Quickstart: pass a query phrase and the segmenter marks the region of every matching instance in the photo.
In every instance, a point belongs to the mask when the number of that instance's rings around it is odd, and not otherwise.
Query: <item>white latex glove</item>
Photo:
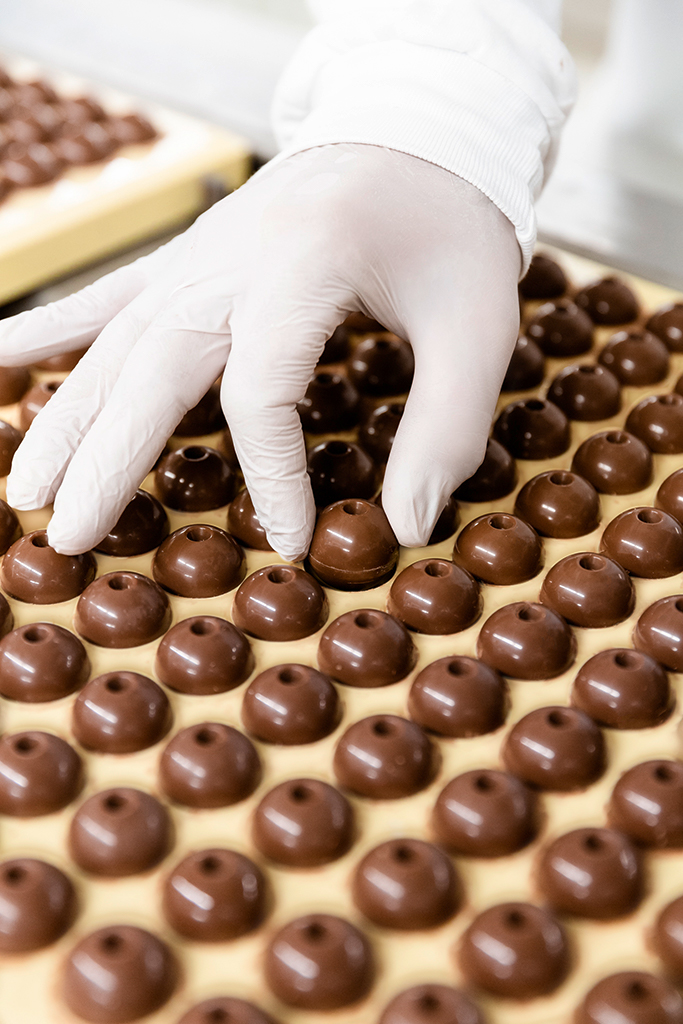
[[[32,425],[15,456],[7,490],[9,503],[20,510],[55,504],[47,539],[60,552],[72,554],[91,548],[110,530],[180,420],[224,370],[221,398],[248,489],[272,547],[293,561],[307,552],[316,514],[306,467],[306,449],[295,404],[303,397],[326,339],[350,311],[363,311],[412,343],[416,364],[414,381],[386,471],[382,504],[401,544],[423,545],[451,491],[477,468],[482,458],[495,402],[517,334],[520,252],[512,224],[480,191],[448,171],[403,153],[368,145],[336,144],[308,150],[267,164],[239,190],[207,211],[189,230],[164,247],[67,298],[0,322],[0,365],[23,365],[95,342]]]

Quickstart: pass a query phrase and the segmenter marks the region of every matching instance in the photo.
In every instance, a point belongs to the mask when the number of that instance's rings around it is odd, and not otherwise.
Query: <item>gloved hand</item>
[[[34,422],[16,454],[7,489],[9,503],[22,510],[55,503],[47,539],[60,552],[72,554],[91,548],[108,532],[155,461],[177,423],[223,371],[221,400],[255,509],[273,547],[286,559],[297,560],[307,552],[316,515],[306,467],[306,452],[296,404],[304,394],[327,338],[350,311],[363,311],[412,343],[416,364],[414,381],[386,471],[382,504],[401,544],[423,545],[451,491],[481,462],[498,391],[517,335],[520,252],[512,224],[479,190],[442,168],[403,153],[369,145],[337,144],[318,147],[270,162],[236,192],[204,213],[189,230],[162,248],[65,299],[0,322],[0,364],[21,366],[95,342]]]

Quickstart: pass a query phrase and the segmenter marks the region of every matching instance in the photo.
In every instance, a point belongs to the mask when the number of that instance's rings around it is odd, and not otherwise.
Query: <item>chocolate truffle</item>
[[[390,333],[368,336],[359,342],[349,362],[349,377],[360,393],[376,397],[382,397],[403,394],[410,389],[414,372],[414,358],[411,346],[405,341]]]
[[[661,395],[653,395],[644,399],[633,408],[626,419],[626,428],[646,444],[651,451],[660,454],[679,454],[683,452],[683,396],[676,393]]]
[[[216,997],[205,1000],[191,1008],[178,1022],[178,1024],[278,1024],[273,1018],[250,1002],[235,997]]]
[[[663,481],[658,490],[655,501],[656,505],[675,518],[683,526],[683,468],[675,471]]]
[[[247,577],[235,594],[232,612],[236,625],[247,633],[263,640],[282,642],[297,640],[310,635],[321,629],[327,620],[329,608],[326,595],[316,580],[306,572],[293,566],[271,565],[258,570]]]
[[[535,253],[532,258],[526,274],[519,284],[519,289],[523,297],[530,300],[555,298],[564,294],[568,284],[566,276],[560,265],[548,256],[542,253]]]
[[[185,938],[213,942],[236,939],[256,929],[266,916],[267,890],[266,881],[259,867],[247,857],[233,850],[213,848],[191,853],[176,865],[165,881],[163,891],[163,911],[166,918],[175,930]]]
[[[629,323],[637,318],[640,311],[638,301],[633,291],[624,281],[615,276],[608,276],[586,286],[577,293],[575,297],[576,304],[587,313],[595,324],[614,325]]]
[[[20,427],[24,433],[28,430],[36,416],[40,412],[60,386],[61,381],[48,381],[35,384],[26,392],[21,400],[19,412]]]
[[[57,553],[48,543],[46,530],[39,530],[28,534],[16,541],[5,554],[0,571],[0,581],[4,590],[11,596],[23,602],[37,604],[51,604],[69,600],[79,595],[94,580],[97,568],[96,560],[91,552],[72,556]]]
[[[384,511],[374,503],[358,499],[337,502],[327,507],[318,518],[309,550],[308,563],[312,572],[325,584],[340,589],[366,589],[380,585],[393,575],[398,560],[399,546]]]
[[[12,404],[20,400],[30,387],[31,381],[31,376],[29,370],[25,367],[10,367],[0,366],[0,406],[4,406]]]
[[[172,843],[172,823],[166,808],[152,796],[137,789],[120,787],[97,792],[82,804],[72,819],[69,831],[69,852],[82,870],[99,876],[120,877],[141,873],[154,867],[164,858]]]
[[[266,532],[258,520],[250,494],[245,488],[237,494],[229,506],[227,520],[228,530],[243,546],[251,549],[268,551],[273,550],[267,539]]]
[[[473,624],[481,615],[482,601],[478,585],[469,573],[449,560],[432,558],[418,561],[406,567],[394,580],[387,601],[387,610],[411,629],[420,633],[441,635],[459,632]]]
[[[496,439],[504,445],[513,457],[524,460],[546,460],[562,454],[568,449],[571,439],[570,425],[566,416],[558,406],[544,399],[532,398],[511,403],[503,409],[494,424],[494,432]]]
[[[469,981],[489,993],[506,998],[525,1000],[549,994],[558,988],[569,972],[571,960],[567,938],[560,924],[548,910],[526,903],[512,902],[492,906],[478,915],[463,935],[458,956],[461,968]]]
[[[269,944],[265,956],[265,974],[267,983],[275,995],[286,1005],[316,1011],[334,1010],[351,1005],[367,995],[373,983],[375,972],[374,960],[371,946],[364,934],[350,923],[341,918],[326,914],[313,914],[293,920],[279,930]]]
[[[155,484],[158,496],[167,507],[184,512],[197,512],[215,509],[228,504],[235,492],[235,476],[224,457],[217,450],[204,446],[192,445],[169,452],[158,465],[155,474]]]
[[[477,656],[504,675],[524,679],[549,679],[559,675],[571,666],[576,655],[576,640],[571,629],[560,615],[551,609],[540,604],[520,602],[501,607],[489,617],[480,631],[477,643]]]
[[[416,677],[409,692],[408,709],[411,718],[424,728],[441,735],[460,738],[482,735],[494,731],[503,724],[508,710],[508,691],[506,683],[498,673],[483,662],[471,657],[457,656],[441,658],[428,664]]]
[[[387,928],[409,931],[431,929],[444,923],[456,913],[462,901],[462,886],[450,859],[437,847],[419,839],[394,839],[379,845],[366,854],[356,867],[352,882],[352,894],[355,904],[365,916],[375,924]]]
[[[488,439],[484,460],[474,474],[460,485],[454,493],[455,497],[465,502],[487,502],[496,501],[506,496],[514,489],[517,479],[517,473],[515,461],[505,447],[494,439]]]
[[[244,553],[233,537],[215,525],[194,524],[177,529],[160,545],[152,560],[152,571],[155,579],[165,590],[183,597],[198,599],[218,596],[235,588],[244,577],[245,563]]]
[[[123,145],[139,144],[150,141],[156,137],[157,133],[152,124],[144,117],[136,112],[123,115],[108,117],[108,124],[117,142]]]
[[[543,850],[538,867],[537,884],[554,911],[597,920],[612,920],[630,913],[637,907],[643,897],[644,878],[640,854],[631,842],[619,832],[604,828],[580,828],[558,837]]]
[[[665,667],[676,672],[683,672],[683,595],[674,595],[658,600],[645,609],[638,620],[633,635],[634,646],[661,662]]]
[[[673,706],[672,693],[667,674],[658,662],[645,653],[628,649],[608,649],[600,652],[588,660],[579,671],[573,684],[572,703],[590,715],[599,725],[622,729],[650,728],[661,724],[670,714]]]
[[[182,693],[197,695],[207,695],[221,693],[235,688],[247,679],[253,668],[253,655],[248,641],[242,632],[226,620],[213,616],[197,616],[183,620],[172,627],[161,640],[157,649],[155,670],[162,683],[172,689]]]
[[[266,742],[288,745],[312,743],[330,734],[338,724],[341,711],[337,691],[327,676],[306,665],[286,664],[270,668],[259,674],[249,685],[244,695],[242,706],[242,720],[248,732]]]
[[[449,781],[438,796],[432,816],[432,826],[439,840],[455,852],[465,856],[491,858],[511,855],[527,845],[536,837],[539,825],[538,799],[535,793],[515,776],[503,771],[488,769],[481,769],[466,772]]]
[[[16,153],[6,156],[3,162],[3,172],[5,177],[13,186],[21,188],[28,188],[48,183],[58,177],[65,165],[65,161],[54,152],[52,147],[38,142],[30,142],[27,139],[26,144],[19,144]],[[30,421],[24,427],[25,419],[21,416],[22,429],[27,429]],[[43,385],[35,385],[36,389]],[[22,402],[28,397],[29,391]],[[47,398],[52,397],[48,393]]]
[[[613,790],[608,809],[609,824],[623,832],[636,842],[647,847],[679,849],[683,847],[683,764],[677,761],[665,760],[650,760],[636,765],[621,775]]]
[[[6,477],[10,471],[14,455],[21,442],[23,436],[21,432],[12,425],[3,420],[0,420],[0,477]]]
[[[438,767],[438,752],[420,726],[403,718],[393,715],[374,715],[355,722],[346,729],[338,742],[334,755],[333,766],[336,777],[342,785],[358,794],[375,799],[400,799],[421,791],[432,781]]]
[[[82,643],[70,631],[51,623],[33,623],[14,630],[0,640],[0,693],[8,698],[24,702],[36,702],[56,700],[69,694],[80,688],[89,677],[90,663]]]
[[[318,664],[322,671],[336,680],[350,686],[365,688],[385,686],[403,679],[413,668],[417,659],[417,651],[405,626],[391,615],[375,609],[358,609],[342,614],[329,625],[321,637],[318,649]]]
[[[165,748],[161,756],[159,781],[162,789],[169,798],[185,806],[202,809],[228,806],[243,800],[255,790],[261,779],[261,767],[258,755],[251,741],[236,729],[220,723],[205,722],[181,730],[175,734]]]
[[[563,470],[552,470],[536,475],[520,489],[515,502],[515,514],[520,516],[540,534],[555,538],[572,538],[584,535],[596,529],[600,520],[600,506],[599,497],[593,485],[576,473]]]
[[[72,709],[72,730],[75,737],[84,748],[102,753],[123,754],[145,749],[155,744],[168,732],[172,719],[170,704],[163,690],[149,678],[132,671],[117,671],[98,676],[89,682],[77,697]]]
[[[508,733],[502,752],[503,759],[507,769],[525,782],[545,790],[567,792],[583,789],[595,782],[604,772],[606,765],[604,738],[599,728],[587,714],[577,708],[557,707],[543,707],[529,713],[519,720]]]
[[[68,372],[75,368],[75,367],[88,350],[88,346],[43,359],[32,364],[33,368],[41,370],[59,372]]]
[[[72,882],[61,870],[44,861],[31,858],[17,858],[0,863],[0,952],[7,954],[33,951],[50,945],[62,936],[71,926],[77,914],[77,898]]]
[[[68,125],[54,141],[51,148],[53,152],[67,164],[74,165],[87,165],[105,159],[117,148],[117,142],[105,125],[95,122],[91,122],[78,125]]]
[[[663,578],[673,576],[683,570],[683,528],[674,517],[663,511],[650,507],[635,507],[620,514],[605,527],[601,541],[601,549],[633,575],[648,578]]]
[[[459,505],[453,493],[441,512],[434,526],[426,545],[432,545],[440,543],[453,535],[459,523],[460,518]]]
[[[59,737],[48,733],[36,731],[25,731],[11,735],[7,733],[0,738],[0,813],[20,817],[31,817],[49,814],[62,809],[75,799],[83,784],[83,775],[81,759],[72,747]]]
[[[461,531],[456,540],[453,553],[454,561],[476,577],[490,584],[509,586],[523,582],[537,575],[543,564],[543,545],[535,530],[519,517],[505,513],[492,513],[474,519]]]
[[[671,352],[683,352],[683,302],[675,302],[663,306],[650,317],[646,324],[646,329],[654,334],[663,341]]]
[[[58,97],[53,88],[49,83],[43,80],[38,79],[31,81],[14,82],[11,87],[13,98],[16,103],[21,105],[32,106],[38,103],[53,103],[57,101]]]
[[[573,1016],[574,1024],[608,1024],[612,1021],[619,1024],[683,1024],[683,1000],[677,990],[668,982],[649,973],[637,971],[625,971],[608,976],[597,983],[587,994]]]
[[[133,557],[147,552],[157,547],[169,533],[169,523],[165,510],[158,500],[146,491],[139,489],[135,493],[116,523],[109,532],[96,546],[95,550],[104,554],[117,557]]]
[[[385,1008],[377,1024],[485,1024],[483,1016],[469,997],[459,990],[440,984],[423,984],[407,989],[395,996]]]
[[[626,330],[615,333],[600,352],[599,361],[613,373],[623,385],[642,387],[656,384],[665,379],[669,371],[669,353],[665,344],[653,334],[642,330]]]
[[[334,331],[325,344],[323,351],[318,360],[318,365],[327,365],[331,363],[341,362],[347,359],[350,353],[350,346],[351,330],[347,324],[341,323]]]
[[[604,555],[591,552],[584,552],[567,556],[554,565],[546,575],[540,591],[540,601],[553,609],[574,625],[587,628],[604,628],[615,625],[628,617],[633,611],[635,604],[635,591],[629,576],[617,562]]]
[[[196,405],[187,411],[173,431],[174,435],[180,437],[194,437],[209,434],[224,429],[226,424],[221,405],[220,392],[220,382],[215,382]]]
[[[358,436],[359,444],[371,457],[379,465],[387,462],[404,410],[404,403],[395,402],[388,404],[384,404],[374,408],[360,426]]]
[[[353,810],[347,799],[334,787],[322,781],[311,779],[291,779],[274,787],[261,800],[254,813],[252,831],[254,843],[263,855],[273,861],[289,867],[316,867],[336,860],[348,851],[354,839],[354,821]]]
[[[171,611],[167,595],[154,581],[138,573],[118,570],[100,577],[88,586],[79,599],[74,616],[75,627],[84,638],[94,644],[109,648],[127,648],[147,643],[161,636],[168,628],[171,618]]]
[[[628,432],[621,430],[610,430],[594,434],[583,442],[574,453],[571,469],[586,479],[601,493],[614,494],[629,494],[644,489],[651,482],[653,474],[653,462],[651,453],[643,441]]]
[[[589,351],[593,342],[593,323],[588,315],[569,299],[561,299],[555,302],[549,302],[540,307],[527,326],[527,333],[540,347],[546,355],[553,357],[573,357]]]
[[[73,1013],[91,1024],[129,1024],[155,1011],[165,1004],[172,994],[178,979],[177,964],[168,946],[152,933],[137,927],[124,925],[112,925],[91,933],[79,942],[70,953],[63,970],[62,987],[63,998]]]
[[[308,471],[315,501],[319,509],[343,499],[352,498],[371,498],[376,490],[376,471],[371,458],[357,445],[338,440],[332,440],[316,447],[308,454]]]
[[[326,372],[317,372],[308,387],[304,397],[297,406],[303,429],[310,433],[326,433],[352,429],[358,422],[361,415],[361,401],[359,393],[354,385],[341,374]]]
[[[569,419],[580,421],[595,421],[609,418],[616,415],[621,407],[621,391],[618,379],[610,370],[601,365],[586,364],[566,367],[553,379],[547,393],[548,399],[559,407]]]
[[[657,953],[671,972],[679,978],[683,976],[683,896],[679,896],[663,908],[656,921],[654,933],[654,945]]]
[[[537,344],[529,338],[523,335],[518,338],[512,354],[501,389],[502,392],[527,390],[538,386],[543,380],[545,373],[545,361],[543,353]]]

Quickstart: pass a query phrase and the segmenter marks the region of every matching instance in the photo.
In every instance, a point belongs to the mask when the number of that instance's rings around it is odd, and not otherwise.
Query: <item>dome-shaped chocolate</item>
[[[503,761],[508,770],[527,783],[545,790],[567,792],[584,789],[600,778],[606,768],[606,757],[604,739],[600,730],[590,717],[577,708],[557,707],[543,707],[529,713],[519,720],[509,732],[502,750]]]
[[[317,632],[326,622],[329,609],[327,598],[319,583],[309,574],[301,569],[287,565],[271,565],[255,571],[239,587],[235,595],[232,611],[234,622],[243,631],[262,640],[281,642],[297,640]]]
[[[621,729],[651,728],[660,724],[670,715],[673,706],[671,689],[667,674],[657,660],[642,652],[629,649],[609,649],[600,652],[588,660],[578,672],[573,684],[572,703],[587,713],[600,725]]]
[[[427,542],[427,546],[439,543],[451,537],[459,524],[460,516],[459,504],[452,493],[440,514],[432,530],[432,532]]]
[[[558,406],[544,399],[532,398],[512,403],[504,408],[496,420],[494,426],[495,438],[507,448],[511,455],[518,459],[527,460],[543,460],[553,458],[564,453],[570,445],[571,435],[569,422],[566,416]]]
[[[531,339],[523,335],[518,338],[509,363],[501,388],[502,392],[527,390],[536,387],[543,381],[545,373],[545,361],[543,353],[537,344]]]
[[[574,1024],[608,1024],[613,1021],[623,1024],[683,1024],[683,999],[674,986],[667,981],[647,972],[635,971],[624,971],[601,979],[587,994],[573,1016]]]
[[[355,722],[346,729],[338,742],[334,755],[333,766],[336,777],[342,785],[358,794],[375,799],[400,799],[424,789],[432,780],[438,767],[438,752],[419,725],[395,715],[374,715]]]
[[[213,848],[191,853],[176,865],[165,880],[163,891],[163,912],[172,927],[183,937],[200,941],[216,942],[236,939],[254,930],[262,923],[267,911],[267,884],[262,872],[252,860],[234,850]]]
[[[150,122],[140,114],[134,112],[121,115],[109,115],[107,119],[109,127],[118,143],[124,146],[138,144],[150,141],[156,137],[156,130]]]
[[[655,950],[666,966],[677,978],[683,977],[683,896],[679,896],[663,908],[657,918],[653,937]]]
[[[646,329],[654,334],[663,341],[671,352],[683,352],[683,302],[675,302],[663,306],[650,317],[646,324]]]
[[[171,618],[170,604],[165,593],[154,581],[138,573],[126,571],[118,571],[101,576],[88,586],[79,598],[74,617],[74,625],[82,637],[96,645],[109,648],[127,648],[147,643],[161,636],[169,626]]]
[[[291,867],[316,867],[336,860],[348,851],[352,844],[355,832],[353,810],[345,796],[332,786],[320,780],[297,778],[279,784],[269,791],[261,800],[254,813],[252,828],[254,843],[263,855],[273,861]]]
[[[57,736],[49,733],[36,731],[26,731],[0,736],[0,813],[17,817],[31,817],[49,814],[62,809],[75,799],[83,784],[83,767],[80,757],[69,744]]]
[[[631,329],[617,332],[600,351],[599,362],[611,371],[623,385],[642,387],[655,385],[665,379],[668,373],[670,360],[667,347],[659,338],[647,331]]]
[[[432,826],[439,840],[456,853],[472,857],[498,857],[510,855],[523,848],[535,838],[539,825],[538,799],[535,793],[515,776],[503,771],[488,769],[480,769],[466,772],[449,781],[438,796],[432,816]]]
[[[562,617],[553,610],[542,605],[525,602],[519,602],[501,607],[491,615],[481,628],[477,642],[477,656],[504,675],[525,679],[549,679],[561,674],[572,664],[576,655],[576,639],[571,629]]]
[[[595,421],[610,418],[619,412],[621,405],[621,389],[617,377],[605,366],[590,364],[565,367],[552,381],[547,393],[548,399],[559,407],[570,420],[585,421]]]
[[[72,925],[77,913],[77,898],[72,882],[61,870],[44,861],[31,858],[17,858],[0,862],[0,952],[7,954],[27,952],[42,948],[51,944],[61,937]]]
[[[459,486],[453,495],[458,499],[465,502],[487,502],[499,500],[507,495],[514,489],[517,479],[517,473],[515,461],[506,448],[499,442],[490,438],[487,442],[485,457],[476,472]]]
[[[509,702],[507,685],[498,672],[480,660],[463,656],[454,656],[439,659],[428,664],[416,677],[412,684],[408,699],[408,708],[411,718],[424,728],[441,735],[460,738],[481,735],[494,731],[502,725],[505,719]]]
[[[211,808],[228,806],[243,800],[255,790],[261,779],[261,767],[258,755],[251,741],[236,729],[220,723],[204,722],[181,730],[175,734],[165,748],[160,759],[159,776],[160,787],[169,798],[185,806],[196,808]]]
[[[644,399],[633,408],[626,419],[626,429],[645,443],[652,452],[659,454],[679,454],[683,452],[683,396],[677,393],[653,395]]]
[[[120,787],[97,792],[82,804],[72,819],[69,832],[69,850],[72,857],[82,870],[99,876],[120,877],[141,873],[157,865],[164,857],[170,848],[173,836],[172,823],[166,808],[152,796],[137,789]]]
[[[415,364],[412,349],[407,342],[390,333],[385,333],[380,335],[370,335],[359,342],[349,362],[349,377],[359,391],[363,394],[379,397],[398,395],[408,391],[412,382]]]
[[[557,262],[543,253],[534,253],[525,277],[520,281],[519,289],[523,297],[528,300],[557,298],[566,292],[568,282],[565,273]]]
[[[338,440],[331,440],[319,445],[308,453],[308,470],[316,506],[321,509],[343,499],[356,498],[369,499],[374,495],[377,488],[375,466],[370,456],[357,445],[350,442]]]
[[[38,530],[25,535],[11,545],[4,556],[0,573],[0,581],[7,594],[23,602],[35,604],[51,604],[66,601],[78,596],[94,580],[97,568],[96,561],[91,552],[75,556],[59,554],[48,543],[46,530]]]
[[[674,595],[658,600],[645,609],[638,620],[633,635],[634,646],[650,655],[667,668],[677,672],[683,671],[683,595]]]
[[[0,406],[4,406],[12,404],[19,401],[27,391],[31,384],[31,376],[28,368],[19,366],[15,367],[0,366]]]
[[[683,469],[679,469],[670,474],[662,483],[658,489],[655,501],[656,506],[662,509],[683,525]]]
[[[636,765],[621,775],[613,790],[608,809],[609,823],[615,828],[623,832],[636,842],[647,847],[678,849],[683,848],[683,764],[677,761],[665,760],[651,760]]]
[[[600,546],[602,550],[634,576],[649,578],[665,578],[675,575],[683,570],[683,528],[677,520],[666,512],[652,507],[643,506],[630,509],[620,514],[608,524],[603,533]]]
[[[221,405],[220,392],[220,382],[215,382],[195,406],[188,410],[172,432],[178,437],[195,437],[212,433],[224,428],[226,424]]]
[[[391,615],[375,609],[359,609],[342,614],[327,627],[321,637],[318,649],[318,664],[322,671],[337,681],[356,687],[376,687],[385,686],[404,678],[413,668],[417,659],[417,651],[409,633],[403,624]]]
[[[89,682],[79,694],[72,707],[72,730],[79,743],[87,749],[103,753],[123,754],[145,749],[160,741],[171,726],[172,716],[169,701],[162,689],[149,678],[131,671],[118,671],[98,676]]]
[[[405,990],[397,995],[388,1003],[379,1019],[378,1024],[484,1024],[484,1018],[478,1008],[465,993],[445,985],[437,984],[421,984]]]
[[[289,745],[312,743],[328,735],[337,727],[341,712],[337,691],[328,677],[308,666],[295,664],[285,664],[266,669],[252,681],[245,692],[242,705],[242,720],[248,732],[265,742]]]
[[[371,457],[378,464],[386,463],[388,459],[404,409],[403,403],[395,402],[388,404],[384,404],[374,408],[360,426],[358,436],[359,444]]]
[[[644,489],[651,482],[653,474],[653,462],[651,453],[643,441],[628,432],[621,430],[609,430],[592,435],[579,446],[574,455],[571,468],[587,480],[601,493],[614,494],[629,494]]]
[[[573,357],[589,351],[593,342],[593,324],[589,316],[572,301],[566,298],[553,302],[549,302],[540,307],[527,326],[526,332],[540,347],[546,355],[553,357]]]
[[[599,497],[593,485],[577,473],[560,470],[550,470],[533,477],[520,490],[516,498],[515,513],[542,535],[558,538],[571,538],[581,536],[593,531],[598,525],[600,520],[600,506]]]
[[[540,591],[540,601],[549,606],[570,623],[586,628],[605,628],[621,622],[631,614],[635,605],[635,591],[631,580],[620,564],[605,555],[592,552],[582,552],[565,557],[553,566],[546,575]]]
[[[346,324],[342,322],[334,331],[325,344],[323,351],[318,360],[318,365],[325,365],[345,361],[348,357],[350,353],[351,328]]]
[[[309,550],[308,563],[312,572],[326,585],[341,589],[367,589],[381,584],[393,575],[398,559],[399,546],[384,511],[378,505],[366,500],[352,499],[337,502],[327,507],[318,518]]]
[[[96,546],[95,550],[111,556],[120,557],[133,557],[157,548],[167,535],[169,530],[168,518],[162,505],[154,496],[139,488],[135,493],[116,523],[109,532]]]
[[[543,545],[535,530],[522,519],[514,515],[496,512],[479,517],[467,524],[457,537],[453,553],[454,561],[474,576],[490,584],[509,586],[523,582],[537,575],[543,564]]]
[[[8,698],[24,702],[36,702],[57,700],[79,689],[87,680],[90,670],[90,663],[82,643],[71,632],[55,624],[38,622],[16,628],[0,640],[0,694]]]
[[[229,532],[245,547],[258,550],[273,550],[267,539],[265,530],[261,525],[257,517],[250,494],[245,488],[237,494],[229,506],[227,522]]]
[[[471,626],[481,615],[482,601],[478,585],[469,573],[449,560],[432,558],[418,561],[406,567],[393,581],[387,601],[387,610],[411,629],[420,633],[439,635],[455,633]]]
[[[345,377],[340,374],[323,371],[315,374],[306,391],[304,398],[298,403],[297,408],[304,431],[311,433],[326,433],[352,429],[358,422],[361,415],[361,399],[356,387]]]
[[[219,997],[204,1000],[193,1007],[183,1015],[177,1024],[277,1024],[274,1018],[267,1014],[252,1003],[236,997]]]
[[[217,694],[233,689],[246,680],[252,671],[254,659],[248,640],[237,627],[223,619],[213,616],[195,616],[179,622],[170,629],[161,640],[156,653],[155,670],[162,683],[172,689],[182,693],[195,694]]]
[[[6,477],[10,471],[14,455],[23,437],[22,433],[12,425],[0,419],[0,477]]]
[[[538,867],[537,884],[552,908],[557,912],[598,920],[612,920],[630,913],[637,907],[643,897],[644,877],[641,859],[638,851],[626,837],[613,829],[599,828],[580,828],[558,837],[544,849]]]
[[[23,395],[19,409],[19,418],[21,430],[25,433],[29,428],[36,416],[44,407],[60,386],[61,381],[44,381],[34,385]]]
[[[214,509],[228,504],[234,496],[236,482],[234,473],[223,456],[213,448],[196,445],[181,448],[168,453],[159,464],[155,473],[155,485],[159,499],[168,507],[185,512],[199,512]]]
[[[586,286],[575,295],[576,304],[588,313],[595,324],[615,325],[629,323],[637,318],[640,311],[638,301],[633,291],[623,280],[615,276],[607,276]]]
[[[154,556],[152,567],[154,578],[165,590],[183,597],[196,598],[214,597],[228,592],[238,586],[244,576],[245,564],[244,553],[232,536],[214,525],[194,524],[177,529],[161,544]]]

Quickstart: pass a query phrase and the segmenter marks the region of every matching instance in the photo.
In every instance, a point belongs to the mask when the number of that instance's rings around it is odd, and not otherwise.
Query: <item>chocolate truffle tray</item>
[[[0,1024],[124,1024],[313,1024],[681,1024],[683,1017],[683,775],[679,729],[683,676],[683,305],[669,291],[566,255],[537,256],[522,286],[522,334],[509,369],[483,466],[453,496],[427,549],[398,550],[376,496],[413,370],[409,346],[358,314],[336,329],[300,409],[321,518],[305,565],[287,566],[268,548],[241,480],[215,387],[184,419],[122,519],[94,553],[57,557],[44,540],[50,510],[16,514],[1,505],[0,776]],[[69,369],[64,359],[24,372],[1,372],[0,470],[6,474],[17,439]]]

